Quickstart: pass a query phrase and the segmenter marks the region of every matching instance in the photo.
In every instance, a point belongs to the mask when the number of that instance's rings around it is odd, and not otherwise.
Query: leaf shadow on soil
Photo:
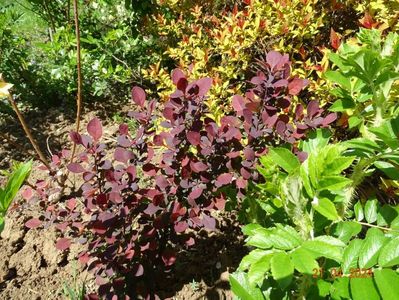
[[[235,215],[231,213],[224,212],[222,218],[219,218],[220,222],[219,230],[212,232],[204,230],[199,231],[196,236],[196,244],[189,249],[178,253],[176,263],[174,270],[165,277],[160,283],[158,287],[158,294],[163,300],[168,298],[175,299],[232,299],[228,278],[228,274],[234,272],[237,268],[242,258],[248,251],[244,244],[244,239]]]

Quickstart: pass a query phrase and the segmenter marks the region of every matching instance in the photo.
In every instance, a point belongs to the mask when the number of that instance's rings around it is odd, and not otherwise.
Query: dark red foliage
[[[234,111],[222,118],[220,124],[206,116],[207,110],[204,100],[212,84],[212,78],[204,78],[191,82],[181,70],[174,70],[171,77],[177,89],[165,104],[159,104],[154,100],[148,101],[144,90],[138,87],[132,88],[132,101],[137,104],[138,110],[127,114],[139,121],[141,125],[134,136],[124,123],[119,128],[119,136],[112,152],[107,153],[105,144],[101,144],[102,128],[100,120],[96,118],[89,122],[87,129],[89,136],[74,132],[70,134],[72,141],[84,148],[73,163],[67,164],[70,153],[65,151],[54,159],[51,167],[82,174],[83,183],[80,188],[82,203],[73,198],[63,203],[44,203],[48,206],[44,216],[48,224],[55,223],[66,237],[57,241],[57,248],[63,250],[69,248],[71,240],[87,245],[87,250],[79,254],[79,258],[95,275],[100,294],[110,299],[115,295],[124,294],[136,300],[138,290],[147,295],[152,291],[134,287],[140,278],[152,283],[154,273],[169,269],[175,262],[178,248],[194,245],[194,239],[187,233],[187,229],[207,228],[212,230],[218,225],[211,212],[224,208],[230,191],[239,197],[243,196],[249,180],[258,181],[258,174],[255,168],[258,158],[266,152],[268,146],[286,142],[292,144],[294,153],[297,141],[305,136],[307,131],[320,127],[328,126],[337,117],[333,114],[323,117],[323,111],[316,101],[311,101],[306,108],[301,104],[292,107],[292,97],[298,95],[307,84],[306,80],[290,76],[290,63],[287,55],[272,51],[266,54],[266,60],[258,62],[258,73],[250,80],[254,87],[243,96],[237,95],[231,100]],[[38,181],[36,193],[47,202],[51,195],[59,192],[47,182]],[[156,111],[162,112],[161,128],[155,128]],[[27,223],[28,227],[40,226],[38,219]],[[297,153],[301,160],[307,158],[305,153]],[[142,182],[146,178],[154,184],[149,186]]]

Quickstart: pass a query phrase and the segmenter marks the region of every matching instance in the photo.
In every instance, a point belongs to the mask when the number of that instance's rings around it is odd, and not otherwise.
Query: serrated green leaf
[[[271,260],[271,270],[273,278],[277,281],[279,285],[283,290],[287,288],[291,282],[293,277],[294,270],[294,266],[289,256],[284,252],[279,252],[274,255]]]
[[[331,136],[331,133],[326,129],[318,129],[315,131],[310,132],[307,139],[303,141],[301,141],[301,149],[306,152],[309,153],[314,153],[328,145],[328,142]]]
[[[320,179],[317,185],[317,187],[319,191],[326,190],[341,190],[347,186],[352,182],[351,180],[342,176],[324,176],[324,177]]]
[[[342,270],[343,274],[348,274],[351,268],[357,268],[358,261],[359,255],[363,245],[364,241],[359,239],[353,239],[345,249],[343,254],[342,263]]]
[[[337,224],[334,229],[334,235],[335,235],[341,240],[345,243],[349,242],[350,239],[361,231],[362,227],[360,224],[352,221],[342,221]]]
[[[358,221],[362,221],[364,217],[364,213],[362,205],[360,201],[358,201],[354,206],[354,210],[357,222]]]
[[[250,246],[252,246],[263,249],[267,249],[272,247],[273,245],[273,240],[271,239],[271,235],[270,230],[268,230],[264,228],[258,228],[252,232],[252,236],[250,236],[247,240],[246,244]]]
[[[382,248],[378,258],[378,264],[382,267],[391,267],[399,264],[399,237],[396,237],[390,241]]]
[[[302,248],[297,248],[290,254],[292,262],[293,262],[294,266],[294,268],[303,274],[313,274],[315,268],[319,269],[319,266],[317,262],[313,257],[306,249]]]
[[[399,275],[394,271],[390,269],[382,269],[380,270],[375,270],[374,273],[374,279],[380,293],[382,297],[382,299],[391,300],[398,300],[399,298],[398,288],[399,284]]]
[[[380,296],[379,295],[375,284],[373,278],[351,278],[350,281],[350,289],[352,297],[353,300],[380,300]]]
[[[256,229],[262,228],[262,226],[258,224],[253,223],[251,224],[246,225],[241,229],[243,233],[243,234],[249,236],[253,235]]]
[[[265,255],[262,257],[257,261],[250,266],[248,274],[248,279],[250,284],[253,285],[258,284],[256,285],[261,286],[265,276],[265,274],[270,268],[270,262],[273,255],[272,253]]]
[[[396,166],[389,162],[383,161],[376,161],[374,164],[378,169],[382,171],[385,175],[389,177],[390,179],[397,180],[399,179],[399,168],[396,167]]]
[[[377,225],[380,226],[387,226],[391,225],[391,223],[398,215],[398,213],[396,209],[390,205],[386,204],[385,205],[381,207],[378,211],[377,220]]]
[[[324,280],[320,279],[318,279],[317,282],[316,282],[319,294],[319,296],[323,297],[327,297],[328,296],[330,292],[331,284],[328,282]]]
[[[333,202],[326,198],[321,198],[316,201],[312,201],[312,206],[315,210],[328,219],[334,221],[339,219],[340,218],[338,214],[335,206]]]
[[[347,90],[351,90],[351,86],[350,79],[338,71],[332,71],[330,70],[326,72],[324,74],[327,79],[335,83],[337,83]]]
[[[370,268],[377,263],[378,256],[382,247],[386,240],[386,238],[382,232],[382,231],[376,228],[370,228],[367,233],[359,255],[359,268]]]
[[[324,241],[318,240],[308,240],[303,243],[301,247],[305,249],[316,259],[320,257],[325,257],[329,258],[338,262],[341,262],[343,251],[342,247],[332,245]]]
[[[341,277],[335,279],[332,286],[331,285],[330,293],[333,300],[350,299],[349,281],[349,277]]]
[[[363,119],[356,116],[353,116],[348,119],[349,128],[351,129],[359,125],[363,120]]]
[[[314,241],[319,241],[323,242],[332,246],[343,247],[347,246],[346,245],[345,243],[338,239],[334,237],[326,235],[322,235],[324,236],[319,236],[315,238],[314,237]]]
[[[254,263],[264,256],[268,254],[273,253],[273,251],[271,250],[253,249],[250,253],[243,257],[243,258],[241,261],[238,269],[242,271],[244,271],[248,269],[250,265]]]
[[[375,222],[377,219],[377,212],[378,208],[377,203],[378,203],[376,199],[372,199],[374,200],[368,200],[365,205],[364,210],[364,214],[367,222],[371,224]]]
[[[248,277],[246,273],[242,272],[235,272],[235,273],[229,275],[229,280],[231,287],[231,288],[235,295],[236,295],[242,299],[249,300],[263,300],[264,298],[260,289],[256,287],[252,287],[249,283]]]
[[[346,97],[345,98],[339,99],[334,102],[329,109],[329,111],[336,112],[342,112],[347,110],[348,109],[352,109],[356,107],[356,105],[352,98]]]
[[[268,156],[272,158],[273,161],[288,173],[291,173],[298,168],[299,168],[300,164],[300,163],[297,157],[289,150],[285,148],[271,148],[269,152]]]
[[[348,168],[349,167],[350,167],[356,157],[354,156],[349,156],[347,157],[335,157],[333,161],[332,162],[327,164],[326,169],[328,172],[328,174],[334,175],[338,175]]]

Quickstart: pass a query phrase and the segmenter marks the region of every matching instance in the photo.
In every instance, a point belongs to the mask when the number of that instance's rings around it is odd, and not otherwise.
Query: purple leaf
[[[89,122],[87,126],[87,130],[90,135],[93,139],[93,140],[98,141],[101,137],[103,132],[102,131],[102,125],[100,119],[96,118],[94,118]]]
[[[294,78],[288,85],[289,94],[292,95],[298,95],[301,90],[308,85],[309,81],[307,80],[302,79],[298,78]]]
[[[197,86],[198,84],[199,89],[198,96],[200,96],[201,97],[206,95],[210,89],[212,85],[213,80],[211,79],[213,78],[205,77],[207,78],[202,78],[196,81]]]
[[[234,109],[237,113],[238,115],[242,115],[242,113],[245,108],[245,102],[243,97],[239,95],[234,95],[232,99],[232,105]]]
[[[337,118],[337,114],[335,113],[331,113],[327,115],[324,119],[322,123],[323,126],[327,126],[331,123],[335,121]]]
[[[233,176],[233,175],[229,173],[225,173],[220,175],[219,175],[215,183],[216,187],[220,187],[224,185],[230,184],[232,180]]]
[[[162,175],[158,175],[156,178],[156,184],[159,188],[163,190],[167,187],[170,186],[170,185],[166,178]]]
[[[82,144],[82,138],[80,134],[74,131],[71,131],[69,135],[71,140],[76,144]]]
[[[119,129],[119,133],[122,135],[128,135],[129,131],[129,128],[127,124],[120,124]]]
[[[280,64],[281,61],[283,57],[279,52],[273,51],[269,51],[266,56],[266,60],[269,65],[271,69],[273,69]]]
[[[174,225],[174,229],[176,233],[181,233],[185,231],[188,227],[188,226],[187,222],[183,221],[179,222],[178,222]]]
[[[313,117],[319,113],[319,102],[315,100],[311,101],[310,101],[307,107],[307,114],[311,117]]]
[[[190,193],[188,197],[190,200],[194,200],[198,198],[202,195],[203,189],[199,187],[195,187]]]
[[[144,269],[142,265],[140,264],[136,264],[133,268],[132,273],[133,273],[135,277],[139,277],[143,275],[144,273]]]
[[[82,173],[86,171],[79,163],[72,163],[67,166],[67,167],[70,172],[75,173]]]
[[[115,160],[123,163],[127,163],[130,160],[134,158],[134,156],[133,152],[130,151],[122,148],[116,148],[114,154],[114,156]]]
[[[174,264],[176,260],[176,252],[171,249],[166,249],[162,254],[162,259],[164,263],[165,266],[170,266]]]
[[[138,106],[143,107],[146,99],[146,95],[144,90],[140,87],[136,86],[132,88],[132,99]]]
[[[41,222],[40,220],[36,218],[31,218],[33,219],[28,220],[25,224],[26,227],[30,229],[33,229],[38,227],[42,224],[42,220]]]
[[[203,214],[203,217],[202,222],[205,228],[212,230],[214,230],[216,227],[216,220],[212,217],[205,214]]]
[[[180,79],[186,79],[186,76],[182,70],[178,69],[174,69],[171,74],[171,77],[174,84],[177,85],[177,83],[178,83]]]
[[[194,146],[198,146],[200,143],[200,137],[201,137],[199,132],[189,131],[186,135],[189,142]]]
[[[190,165],[191,169],[196,173],[202,172],[208,169],[208,166],[205,164],[201,162],[197,162],[193,163],[191,161]]]
[[[71,246],[71,241],[69,239],[65,238],[62,238],[58,240],[55,246],[58,250],[63,251],[67,249]]]

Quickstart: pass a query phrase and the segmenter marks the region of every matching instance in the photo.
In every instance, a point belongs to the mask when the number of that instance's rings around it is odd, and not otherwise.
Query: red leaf
[[[88,253],[85,253],[81,255],[80,254],[78,258],[79,262],[85,265],[87,264],[90,259],[90,257]]]
[[[330,35],[330,43],[333,49],[337,50],[339,47],[341,43],[341,39],[339,35],[335,32],[333,28],[331,28]]]
[[[68,170],[72,172],[73,173],[82,173],[86,171],[79,163],[72,163],[67,166]]]
[[[80,134],[74,131],[71,131],[69,135],[72,141],[77,144],[82,144],[82,138]]]
[[[308,85],[308,80],[306,80],[298,78],[294,78],[288,85],[289,94],[292,95],[298,95],[301,90]]]
[[[231,183],[233,176],[233,175],[229,173],[226,173],[219,175],[215,183],[216,187],[220,187],[227,184]]]
[[[127,124],[120,124],[119,129],[119,133],[122,135],[128,135],[129,131],[129,128]]]
[[[69,199],[66,204],[67,207],[71,210],[73,210],[76,206],[77,202],[75,198],[71,198],[73,199]]]
[[[22,192],[21,194],[24,199],[28,201],[33,197],[33,192],[32,188],[28,187],[26,187]]]
[[[146,99],[146,96],[145,92],[141,87],[135,86],[132,90],[132,99],[135,103],[141,107],[143,107]]]
[[[190,193],[188,197],[189,197],[190,200],[194,200],[198,198],[202,195],[203,189],[199,187],[195,187]]]
[[[100,119],[96,118],[94,118],[89,122],[87,126],[87,130],[91,137],[96,141],[98,141],[101,137],[103,133],[102,130],[102,125]]]
[[[58,250],[63,251],[69,248],[71,244],[71,241],[69,239],[65,238],[62,238],[58,240],[55,246]]]
[[[362,17],[359,21],[362,26],[368,29],[376,28],[378,26],[378,22],[374,22],[374,21],[371,15],[367,12],[366,12],[363,18]]]
[[[174,264],[176,260],[176,255],[175,251],[174,251],[170,249],[166,249],[162,254],[162,259],[165,265],[166,266],[170,266]]]
[[[176,233],[181,233],[185,231],[188,227],[188,226],[187,222],[183,221],[182,222],[178,222],[174,225],[174,229]]]
[[[171,74],[171,77],[173,82],[177,87],[178,82],[182,79],[186,79],[186,76],[182,70],[178,69],[174,69]]]
[[[42,224],[42,220],[41,222],[40,220],[36,218],[31,218],[33,219],[28,220],[25,224],[26,227],[30,229],[33,229],[38,227]]]
[[[196,146],[200,144],[200,137],[201,137],[199,132],[189,131],[186,136],[187,136],[188,141],[193,145]]]

